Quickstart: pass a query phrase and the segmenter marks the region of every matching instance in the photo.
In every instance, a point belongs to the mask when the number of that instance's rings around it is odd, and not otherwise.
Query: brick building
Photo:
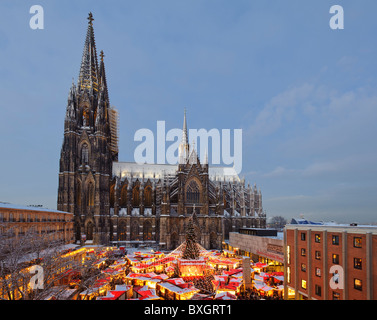
[[[74,239],[73,226],[73,213],[65,212],[38,207],[20,206],[7,203],[0,203],[0,225],[2,233],[11,228],[11,234],[16,238],[20,237],[32,230],[38,234],[43,235],[48,235],[53,240],[60,240],[64,243],[72,243]]]
[[[288,292],[294,292],[293,299],[344,300],[370,300],[377,299],[377,226],[367,226],[328,224],[314,224],[309,222],[309,224],[287,224],[284,230],[285,263],[285,298],[288,299]]]

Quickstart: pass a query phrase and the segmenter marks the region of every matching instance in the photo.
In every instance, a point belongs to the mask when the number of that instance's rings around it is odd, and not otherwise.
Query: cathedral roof
[[[178,170],[178,165],[164,164],[140,164],[133,162],[113,162],[113,176],[124,177],[130,177],[142,179],[144,175],[144,179],[155,179],[157,180],[165,176],[175,176]],[[239,182],[240,178],[233,167],[219,167],[209,167],[209,177],[211,180],[228,181],[235,181]]]

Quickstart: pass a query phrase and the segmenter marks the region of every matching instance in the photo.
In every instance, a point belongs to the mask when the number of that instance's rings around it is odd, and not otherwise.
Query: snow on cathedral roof
[[[144,175],[144,179],[154,179],[158,180],[166,176],[172,176],[176,175],[178,169],[178,165],[164,164],[140,164],[133,162],[113,162],[113,167],[112,172],[113,176],[117,176],[121,178],[125,177],[130,178],[131,176],[136,179],[138,178],[142,179]],[[239,182],[240,178],[233,167],[209,167],[209,176],[210,180],[227,181],[235,181]]]

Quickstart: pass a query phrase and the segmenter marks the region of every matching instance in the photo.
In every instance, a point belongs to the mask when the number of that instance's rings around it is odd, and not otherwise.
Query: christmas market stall
[[[216,294],[214,299],[217,300],[237,300],[237,297],[233,294],[227,291],[223,291],[225,292],[220,292]]]
[[[187,300],[191,299],[193,295],[201,291],[195,287],[191,282],[186,282],[180,278],[174,278],[172,279],[168,279],[167,281],[158,283],[156,289],[157,294],[167,300]]]
[[[131,298],[133,294],[133,287],[129,285],[116,285],[114,290],[109,290],[105,296],[101,296],[97,297],[97,300],[125,300]]]
[[[110,278],[106,278],[104,279],[100,279],[96,280],[94,285],[87,289],[81,292],[80,292],[79,296],[80,300],[92,300],[96,299],[96,297],[100,296],[104,296],[109,288],[110,290],[110,286],[109,284]]]
[[[129,300],[161,300],[161,299],[157,294],[156,296],[156,291],[157,290],[148,288],[148,286],[134,286],[133,291],[134,293],[132,298],[128,299]]]
[[[139,286],[147,286],[150,288],[156,288],[156,284],[168,278],[168,276],[164,274],[160,274],[158,275],[154,273],[149,273],[145,274],[141,273],[129,273],[128,275],[124,277],[125,280],[127,284]]]

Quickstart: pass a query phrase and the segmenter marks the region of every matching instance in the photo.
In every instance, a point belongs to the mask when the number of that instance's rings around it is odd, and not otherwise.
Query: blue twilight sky
[[[350,1],[254,0],[225,1],[221,0],[61,1],[25,1],[1,0],[0,5],[0,111],[0,200],[18,204],[41,204],[52,209],[56,208],[59,161],[68,92],[73,78],[77,81],[86,31],[88,11],[93,11],[97,51],[104,50],[110,101],[120,111],[120,161],[132,161],[136,144],[133,139],[136,130],[147,127],[156,133],[156,120],[166,120],[167,130],[182,127],[183,107],[187,107],[188,127],[193,128],[243,129],[243,168],[241,176],[262,189],[264,207],[268,217],[281,215],[289,220],[302,214],[308,219],[344,222],[377,223],[377,62],[377,2],[373,0]],[[334,3],[344,7],[344,30],[333,30],[329,28],[330,8]],[[31,30],[29,8],[36,3],[44,7],[44,30]]]

